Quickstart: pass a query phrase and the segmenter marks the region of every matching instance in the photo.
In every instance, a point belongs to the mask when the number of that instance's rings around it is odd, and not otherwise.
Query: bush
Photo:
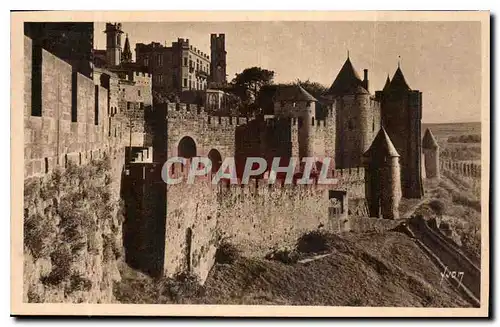
[[[450,148],[445,147],[441,149],[440,154],[441,157],[459,161],[480,160],[481,158],[481,147],[478,145],[473,145],[469,144],[469,145],[458,146],[448,147]]]
[[[128,277],[122,278],[120,282],[115,282],[113,288],[113,293],[115,297],[120,303],[147,304],[184,303],[194,303],[192,301],[204,296],[204,289],[198,277],[192,274],[185,272],[180,272],[173,276],[166,278],[158,278],[144,277],[139,279],[132,277]]]
[[[331,249],[333,244],[333,240],[336,236],[331,233],[321,230],[315,230],[302,235],[299,239],[297,243],[297,248],[299,252],[306,253],[319,253],[327,251]]]
[[[451,136],[448,138],[448,142],[451,143],[480,143],[481,141],[481,136],[478,134],[468,134],[470,135]]]
[[[452,196],[452,199],[454,203],[462,205],[468,207],[472,208],[480,212],[481,210],[481,202],[482,201],[473,199],[470,195],[467,194],[462,192],[463,193],[454,192]]]
[[[73,274],[70,278],[70,285],[65,290],[67,294],[70,294],[76,291],[85,291],[85,292],[89,291],[92,287],[92,282],[88,279],[77,274]]]
[[[42,283],[48,285],[58,285],[70,277],[73,258],[69,245],[63,244],[57,247],[55,251],[51,253],[52,270],[48,277],[42,277]]]
[[[167,291],[167,295],[174,301],[177,303],[182,303],[184,299],[196,298],[202,296],[203,288],[198,277],[190,273],[184,272],[180,272],[173,277],[165,280],[164,293]]]
[[[288,248],[284,248],[280,249],[276,249],[266,255],[266,259],[279,261],[286,264],[293,264],[298,262],[299,258],[299,254],[296,250]]]
[[[442,201],[438,200],[431,200],[433,201],[429,202],[429,206],[433,211],[436,214],[440,216],[446,213],[446,207],[445,205]]]
[[[241,256],[241,252],[234,244],[230,243],[226,240],[223,240],[220,244],[216,251],[215,257],[215,261],[216,263],[225,264],[231,264],[235,262]]]
[[[53,245],[56,235],[56,227],[49,219],[37,214],[36,215],[26,216],[24,219],[24,244],[31,252],[35,259],[48,256]]]
[[[356,298],[352,298],[349,300],[347,302],[345,306],[351,307],[362,306],[363,306],[363,303],[361,299],[357,297]]]
[[[28,299],[28,303],[42,303],[43,301],[42,297],[38,294],[36,290],[33,289],[33,285],[31,285],[28,290],[27,295]]]

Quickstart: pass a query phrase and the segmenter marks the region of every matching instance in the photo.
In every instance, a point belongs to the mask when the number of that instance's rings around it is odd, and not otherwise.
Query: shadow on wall
[[[123,226],[123,243],[125,251],[125,260],[128,265],[134,269],[141,271],[154,277],[163,275],[165,244],[165,233],[166,197],[165,190],[161,188],[163,182],[159,183],[152,180],[145,180],[141,178],[142,174],[142,169],[135,169],[132,167],[122,175],[121,184],[122,195],[125,205],[125,220]]]

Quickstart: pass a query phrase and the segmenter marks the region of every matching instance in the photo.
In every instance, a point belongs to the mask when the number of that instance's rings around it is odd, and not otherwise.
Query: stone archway
[[[197,149],[195,141],[192,138],[188,136],[184,136],[180,141],[177,148],[178,156],[181,157],[188,159],[191,159],[197,155]]]
[[[213,173],[217,172],[222,164],[222,157],[220,153],[217,149],[211,149],[208,154],[208,158],[211,160],[212,164],[212,170],[211,168],[212,173]]]

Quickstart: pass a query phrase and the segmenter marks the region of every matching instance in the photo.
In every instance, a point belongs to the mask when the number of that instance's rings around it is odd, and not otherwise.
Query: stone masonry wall
[[[24,241],[23,298],[25,302],[36,303],[110,303],[115,301],[112,291],[113,283],[119,280],[118,261],[122,253],[122,215],[120,197],[120,181],[124,159],[124,150],[99,158],[94,158],[92,162],[80,166],[70,163],[66,169],[60,167],[41,177],[33,177],[24,181]]]
[[[121,239],[120,203],[121,177],[125,161],[125,150],[119,133],[108,133],[112,130],[120,129],[123,117],[109,110],[109,91],[83,75],[74,73],[72,67],[49,52],[39,48],[34,51],[31,39],[24,37],[25,96],[24,119],[24,135],[25,171],[24,228],[25,246],[24,291],[25,302],[87,302],[101,303],[113,301],[112,284],[119,276],[115,259],[122,250]],[[33,55],[37,56],[39,74],[34,74]],[[33,89],[32,85],[39,85],[38,89]]]
[[[190,185],[182,184],[167,186],[167,215],[166,222],[165,255],[164,259],[166,276],[170,276],[188,269],[189,264],[191,272],[200,277],[204,282],[214,262],[216,248],[218,244],[217,221],[218,217],[217,192],[208,185],[201,187],[197,184]]]
[[[234,156],[235,150],[235,134],[236,128],[239,124],[243,124],[244,119],[233,117],[214,117],[207,115],[201,107],[187,104],[168,104],[167,122],[168,138],[168,157],[177,156],[178,145],[182,138],[186,136],[192,138],[196,145],[196,155],[206,157],[211,149],[216,149],[222,155],[222,160],[229,156]]]
[[[32,74],[32,67],[33,61],[31,56],[33,44],[29,38],[25,37],[24,41],[25,59],[25,96],[26,104],[24,112],[25,178],[36,176],[42,176],[54,170],[56,166],[65,167],[68,161],[72,161],[77,164],[83,164],[122,145],[121,133],[109,133],[109,130],[121,129],[123,117],[110,114],[108,108],[108,90],[100,86],[96,86],[92,80],[78,73],[73,73],[70,65],[45,50],[41,49],[41,73],[39,77],[41,86],[40,99],[34,99],[41,104],[41,115],[34,114],[31,107],[33,98],[37,93],[33,93],[31,80],[37,77]],[[76,111],[76,115],[71,114]]]
[[[218,224],[222,233],[222,237],[237,245],[246,255],[264,255],[268,253],[275,247],[287,245],[293,246],[299,237],[306,232],[322,226],[331,229],[337,228],[336,222],[328,218],[328,192],[323,188],[304,185],[305,186],[291,185],[285,186],[275,185],[269,186],[261,181],[261,185],[254,183],[244,187],[238,186],[221,187],[218,201],[220,212]]]

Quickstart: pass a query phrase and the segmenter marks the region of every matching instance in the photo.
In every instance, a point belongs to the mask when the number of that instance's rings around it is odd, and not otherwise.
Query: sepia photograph
[[[489,12],[235,12],[162,12],[138,13],[69,12],[12,12],[12,199],[11,314],[19,315],[234,316],[488,316],[489,297],[489,257],[490,85]]]

